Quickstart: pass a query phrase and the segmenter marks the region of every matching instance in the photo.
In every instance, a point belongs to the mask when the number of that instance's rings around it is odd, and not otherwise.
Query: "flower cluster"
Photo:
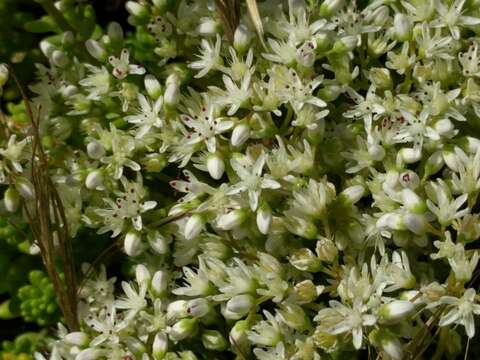
[[[125,34],[117,22],[93,32],[78,54],[70,33],[44,40],[40,46],[50,66],[38,66],[38,79],[31,87],[31,103],[51,164],[50,169],[64,206],[72,238],[84,227],[110,236],[121,245],[132,264],[131,278],[116,282],[109,269],[101,268],[94,277],[84,268],[87,279],[79,294],[80,330],[71,332],[61,325],[49,355],[36,354],[37,359],[202,359],[208,354],[227,353],[238,358],[315,360],[371,355],[397,360],[413,358],[422,350],[457,357],[476,334],[475,316],[480,314],[480,297],[477,293],[480,227],[477,198],[480,192],[480,36],[480,9],[474,0],[372,1],[362,8],[347,0],[299,0],[258,2],[263,32],[243,7],[232,41],[222,34],[223,20],[207,0],[169,2],[138,0],[125,3],[135,32]],[[9,136],[0,149],[0,180],[7,186],[1,211],[14,213],[36,199],[29,170],[32,150],[29,126],[9,120]],[[9,70],[0,68],[6,80]]]

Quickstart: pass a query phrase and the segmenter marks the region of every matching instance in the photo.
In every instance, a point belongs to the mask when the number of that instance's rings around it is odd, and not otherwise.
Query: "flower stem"
[[[68,22],[63,15],[55,6],[52,0],[34,0],[37,2],[41,5],[48,14],[48,15],[52,17],[55,22],[63,32],[69,31],[74,32],[73,28]]]

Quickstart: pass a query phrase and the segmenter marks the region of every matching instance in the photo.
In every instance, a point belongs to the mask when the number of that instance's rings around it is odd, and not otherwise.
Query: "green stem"
[[[66,32],[67,31],[75,32],[73,27],[69,24],[63,15],[55,6],[52,0],[34,0],[37,2],[41,5],[48,14],[50,16],[51,16],[56,23],[62,31]]]

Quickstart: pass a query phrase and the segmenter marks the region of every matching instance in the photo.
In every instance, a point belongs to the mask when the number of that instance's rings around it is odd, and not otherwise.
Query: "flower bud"
[[[155,360],[160,360],[164,358],[168,349],[168,339],[167,335],[163,332],[159,332],[155,335],[154,340],[152,346],[152,355],[154,359]]]
[[[170,303],[167,308],[167,319],[169,320],[174,319],[178,319],[183,318],[188,316],[188,311],[187,313],[188,306],[188,302],[185,300],[178,300]]]
[[[93,190],[102,190],[103,188],[103,174],[101,170],[94,170],[88,174],[85,180],[85,185],[88,189]]]
[[[444,165],[444,161],[443,156],[441,151],[435,151],[427,160],[425,166],[425,176],[429,176],[434,174],[438,172],[443,166]]]
[[[388,213],[383,215],[378,219],[376,224],[377,228],[387,228],[393,230],[405,230],[405,227],[406,228],[404,223],[403,218],[400,214],[394,213]]]
[[[422,235],[426,233],[428,224],[425,215],[421,214],[408,213],[403,216],[403,221],[406,228],[414,233],[418,235]]]
[[[247,217],[247,213],[246,210],[242,209],[236,209],[228,213],[219,217],[217,224],[220,229],[228,231],[240,225],[245,221]]]
[[[42,40],[39,45],[42,52],[45,56],[45,57],[50,58],[53,52],[56,48],[49,42],[45,40]]]
[[[197,32],[201,35],[205,37],[208,36],[213,36],[217,33],[218,33],[219,28],[219,24],[212,18],[203,18],[197,28]]]
[[[333,15],[338,10],[343,6],[344,2],[344,0],[326,0],[321,4],[320,9],[320,15],[327,18]]]
[[[250,135],[250,127],[245,123],[240,123],[233,129],[231,137],[231,142],[232,146],[237,147],[241,146],[242,145],[249,139]]]
[[[371,343],[380,348],[393,360],[400,360],[404,359],[404,355],[403,348],[401,343],[390,331],[381,329],[374,329],[369,335],[369,339]]]
[[[221,156],[217,153],[212,153],[214,154],[209,154],[206,161],[207,169],[210,175],[213,179],[217,180],[221,179],[224,173],[225,167],[224,161],[223,160]]]
[[[293,289],[294,297],[295,301],[299,304],[304,304],[312,302],[316,300],[319,295],[323,292],[324,288],[323,286],[317,286],[310,280],[305,280],[301,282],[296,284]]]
[[[451,120],[449,119],[440,119],[435,123],[433,127],[438,134],[442,136],[445,136],[450,137],[454,135],[455,127]]]
[[[96,59],[102,62],[103,62],[107,59],[108,55],[105,49],[102,44],[95,40],[90,39],[85,42],[85,44],[86,48],[89,54]]]
[[[9,75],[9,71],[7,65],[3,63],[0,63],[0,88],[1,88],[5,85],[8,80]]]
[[[88,335],[80,331],[76,331],[78,332],[73,332],[66,335],[65,337],[65,341],[70,344],[76,346],[83,347],[87,345],[89,341],[89,339]]]
[[[365,193],[365,188],[361,185],[355,185],[347,188],[342,191],[340,195],[344,201],[348,204],[352,205],[359,201],[364,195]]]
[[[223,351],[227,349],[228,345],[228,343],[220,332],[216,330],[204,330],[203,334],[202,335],[202,342],[205,348],[209,350],[219,351]]]
[[[232,345],[242,350],[246,350],[249,346],[249,342],[247,336],[247,332],[250,330],[251,326],[250,322],[247,320],[241,320],[237,321],[230,331],[229,338]]]
[[[66,66],[70,63],[70,59],[69,58],[65,53],[65,52],[58,50],[54,50],[52,54],[52,60],[53,64],[57,66],[62,68]]]
[[[129,256],[136,256],[140,254],[141,252],[141,239],[140,235],[136,232],[131,231],[126,234],[124,241],[124,249],[125,253]]]
[[[426,205],[424,201],[412,190],[408,188],[404,188],[401,192],[402,201],[404,205],[408,210],[418,214],[418,213],[422,213],[426,211]]]
[[[291,303],[287,302],[283,302],[280,306],[280,309],[276,311],[281,320],[291,328],[301,331],[305,330],[308,327],[309,323],[308,319],[302,307],[296,304]]]
[[[19,192],[14,188],[10,187],[5,191],[4,196],[4,204],[7,211],[13,213],[17,211],[20,205],[20,200],[21,200]]]
[[[149,283],[151,278],[151,275],[149,271],[145,265],[141,264],[140,264],[135,267],[135,272],[136,280],[138,284]]]
[[[116,22],[112,22],[108,24],[107,31],[108,36],[112,42],[117,43],[119,43],[123,41],[124,35],[123,30],[120,24]]]
[[[370,20],[373,25],[382,26],[389,20],[389,8],[383,5],[378,7],[372,12],[370,16],[367,17],[371,19],[372,20]]]
[[[410,188],[408,189],[415,190],[420,184],[420,179],[418,175],[414,172],[410,170],[407,170],[399,175],[398,181],[399,181],[401,185],[405,188]]]
[[[169,252],[169,246],[170,240],[159,232],[155,231],[148,234],[147,237],[149,244],[149,245],[156,253],[161,254],[165,254]]]
[[[370,79],[375,86],[380,90],[384,90],[391,89],[393,85],[389,70],[385,68],[371,68],[370,71]]]
[[[130,336],[126,336],[123,340],[126,344],[128,348],[129,351],[131,352],[139,358],[142,353],[143,355],[146,351],[146,348],[144,343],[135,337]]]
[[[315,51],[317,47],[315,41],[308,41],[305,43],[297,49],[296,54],[296,60],[299,65],[306,67],[312,67],[315,61],[316,57],[316,51]]]
[[[420,149],[407,148],[403,148],[398,152],[397,162],[400,160],[408,164],[414,163],[420,160],[421,158],[422,153]]]
[[[316,252],[319,259],[323,262],[331,263],[337,258],[338,254],[338,250],[333,241],[325,237],[321,237],[317,242],[316,247]]]
[[[306,248],[302,248],[294,251],[292,255],[290,256],[289,261],[294,267],[302,271],[314,272],[318,272],[321,267],[321,261],[310,249]]]
[[[409,17],[406,15],[402,13],[397,13],[394,18],[394,30],[395,36],[397,40],[402,42],[407,41],[410,39],[412,30],[412,23]]]
[[[126,8],[129,13],[134,16],[140,18],[149,16],[149,13],[147,7],[137,2],[133,1],[128,1],[125,5]]]
[[[35,193],[34,188],[31,182],[27,178],[23,177],[18,177],[20,178],[17,178],[15,183],[15,187],[18,192],[24,199],[29,200],[33,200],[35,197]]]
[[[455,172],[458,172],[458,160],[454,150],[451,148],[445,148],[442,152],[443,160],[449,169]]]
[[[178,75],[175,73],[171,73],[166,80],[166,89],[164,95],[164,102],[166,106],[174,108],[178,103],[180,99],[180,81]]]
[[[261,205],[257,211],[256,221],[258,229],[262,234],[267,235],[269,231],[272,220],[272,214],[270,208],[266,205]]]
[[[162,87],[160,83],[154,75],[149,74],[145,76],[144,81],[144,85],[147,92],[150,97],[155,100],[159,98],[162,94]]]
[[[199,214],[194,214],[187,220],[184,231],[184,235],[187,240],[193,239],[199,235],[203,229],[205,223],[203,217]]]
[[[210,310],[210,305],[208,300],[204,298],[199,298],[188,301],[187,306],[187,314],[192,317],[199,318],[205,316]]]
[[[169,336],[171,340],[175,341],[179,341],[187,338],[194,334],[197,328],[197,320],[195,319],[186,318],[179,321],[172,326],[169,330]]]
[[[387,304],[383,304],[380,308],[379,313],[381,319],[389,323],[397,322],[402,320],[408,316],[414,311],[415,307],[413,303],[409,301],[399,300],[395,300]]]
[[[222,310],[222,314],[223,314],[225,318],[232,320],[237,320],[245,316],[252,308],[255,304],[255,300],[253,296],[248,294],[243,294],[241,295],[237,295],[233,297],[227,302],[225,306]]]
[[[152,0],[153,5],[157,8],[163,12],[166,8],[168,6],[169,0]]]
[[[377,161],[382,161],[386,154],[385,150],[383,146],[377,144],[373,144],[368,146],[368,152],[372,159],[372,160]]]
[[[165,271],[160,270],[156,272],[155,273],[151,282],[151,288],[153,292],[156,296],[160,296],[166,292],[168,284],[168,273]]]
[[[249,30],[244,24],[240,24],[235,31],[234,36],[234,40],[233,45],[236,51],[240,53],[243,53],[247,51],[249,47],[249,45],[252,39],[252,34]]]
[[[96,360],[104,356],[106,356],[107,352],[106,350],[92,348],[88,348],[84,350],[83,350],[76,355],[75,360]]]

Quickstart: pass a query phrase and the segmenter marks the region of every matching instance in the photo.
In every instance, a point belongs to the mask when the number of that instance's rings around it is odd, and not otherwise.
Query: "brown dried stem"
[[[224,27],[225,34],[228,40],[233,44],[235,31],[239,23],[240,17],[240,0],[215,0],[215,2],[219,15]]]
[[[36,198],[30,203],[24,203],[24,208],[33,236],[35,243],[39,246],[42,259],[55,290],[60,308],[68,328],[72,331],[78,330],[76,278],[72,247],[68,229],[68,223],[62,202],[56,188],[49,175],[48,158],[42,147],[39,127],[40,123],[40,107],[36,118],[34,115],[27,96],[12,68],[10,67],[11,75],[20,91],[25,105],[27,115],[31,122],[32,151],[31,156],[31,178]],[[57,268],[57,260],[64,275],[63,280]]]

